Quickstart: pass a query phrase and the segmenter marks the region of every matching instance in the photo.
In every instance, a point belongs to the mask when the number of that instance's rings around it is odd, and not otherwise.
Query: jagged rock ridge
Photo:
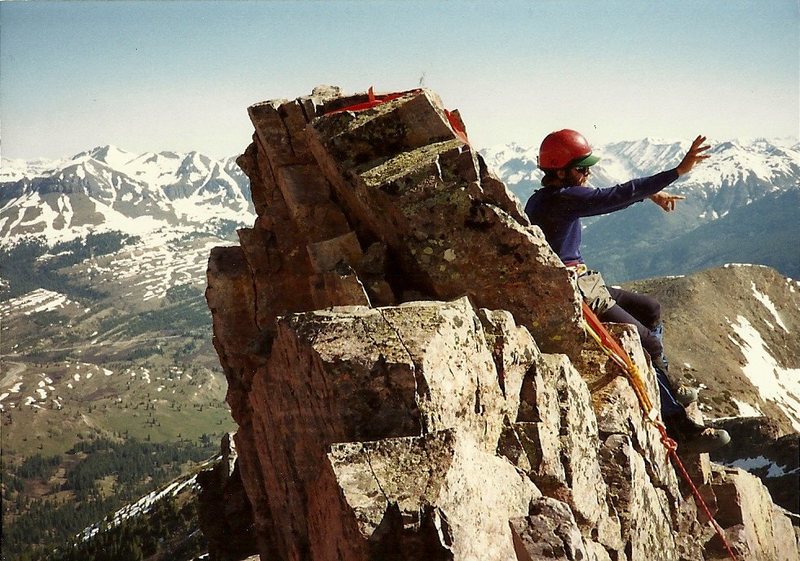
[[[258,218],[253,228],[239,231],[241,246],[214,249],[209,262],[207,297],[214,321],[214,342],[229,383],[228,401],[237,424],[237,468],[204,491],[205,508],[225,512],[213,497],[243,486],[251,509],[257,548],[263,560],[338,559],[718,559],[725,554],[676,477],[654,427],[643,419],[629,384],[583,336],[574,284],[537,229],[529,225],[506,190],[466,141],[458,114],[447,112],[433,92],[418,89],[376,105],[368,95],[344,96],[336,88],[322,88],[303,98],[260,103],[248,110],[256,132],[239,164],[249,177]],[[686,458],[741,559],[799,559],[790,519],[772,501],[758,479],[742,471],[709,465],[707,456]],[[619,326],[616,330],[644,372],[648,366],[632,330]],[[211,543],[212,556],[228,559],[224,542]],[[347,110],[365,102],[367,110]]]

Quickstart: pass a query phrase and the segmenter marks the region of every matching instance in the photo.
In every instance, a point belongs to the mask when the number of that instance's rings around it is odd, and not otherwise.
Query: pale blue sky
[[[241,153],[253,132],[246,113],[247,105],[266,99],[303,96],[318,84],[340,84],[347,92],[404,90],[423,84],[437,91],[448,108],[460,108],[473,144],[479,148],[514,141],[533,146],[549,131],[566,127],[580,129],[594,144],[650,136],[678,139],[702,133],[714,138],[800,136],[800,8],[797,0],[647,2],[642,0],[513,2],[409,1],[173,2],[0,2],[0,121],[3,158],[64,157],[106,143],[131,151],[196,150],[218,157]]]

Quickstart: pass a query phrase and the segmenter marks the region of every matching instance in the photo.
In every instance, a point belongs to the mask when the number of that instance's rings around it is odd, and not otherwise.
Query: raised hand
[[[677,167],[677,171],[679,176],[685,175],[693,169],[695,165],[708,158],[710,156],[702,153],[711,147],[708,145],[702,145],[706,140],[705,136],[699,135],[693,142],[689,150]]]

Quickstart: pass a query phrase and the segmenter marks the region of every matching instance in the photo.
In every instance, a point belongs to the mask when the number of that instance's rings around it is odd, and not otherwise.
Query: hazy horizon
[[[246,139],[239,150],[232,153],[218,156],[194,149],[179,151],[167,149],[157,151],[153,150],[134,151],[113,143],[96,145],[87,147],[74,153],[63,154],[53,157],[15,158],[2,155],[2,159],[6,161],[29,162],[48,162],[69,159],[84,153],[109,146],[131,154],[137,156],[147,153],[169,153],[185,154],[196,152],[216,160],[221,160],[238,156],[243,153],[250,141]],[[712,146],[725,142],[736,141],[744,143],[752,143],[762,140],[775,144],[794,145],[800,143],[800,137],[794,136],[784,137],[746,137],[707,139]],[[604,148],[613,144],[648,140],[658,143],[690,142],[692,138],[639,137],[641,138],[628,138],[614,139],[601,143],[593,143],[595,148]],[[514,145],[527,150],[538,148],[538,140],[528,143],[509,141],[510,142],[484,146],[473,146],[478,150],[492,150]]]

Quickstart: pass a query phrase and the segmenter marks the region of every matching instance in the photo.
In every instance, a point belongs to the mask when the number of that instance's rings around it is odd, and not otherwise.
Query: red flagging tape
[[[368,89],[368,97],[367,101],[351,105],[328,112],[327,115],[345,112],[356,112],[372,108],[382,104],[399,98],[408,94],[417,95],[423,91],[422,89],[414,89],[406,91],[375,95],[373,86]],[[458,137],[466,144],[469,144],[468,138],[462,122],[454,113],[445,109],[444,112],[450,126]]]
[[[354,112],[360,111],[374,107],[386,102],[393,100],[408,94],[417,94],[421,92],[421,89],[416,89],[407,91],[391,93],[387,94],[375,95],[373,87],[370,87],[368,91],[368,100],[328,112],[327,114],[332,114],[349,111]]]

